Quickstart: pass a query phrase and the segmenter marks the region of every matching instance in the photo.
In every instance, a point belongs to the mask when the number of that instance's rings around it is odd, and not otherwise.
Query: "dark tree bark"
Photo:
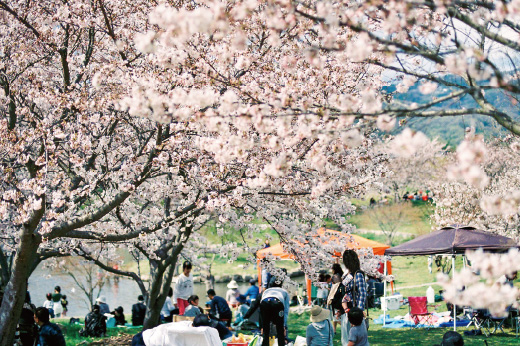
[[[25,294],[27,290],[27,281],[29,276],[33,269],[33,265],[37,258],[37,251],[42,239],[39,236],[34,234],[35,225],[24,225],[21,234],[18,250],[15,256],[13,270],[9,281],[6,287],[0,309],[0,346],[12,346],[14,339],[16,329],[25,299]]]

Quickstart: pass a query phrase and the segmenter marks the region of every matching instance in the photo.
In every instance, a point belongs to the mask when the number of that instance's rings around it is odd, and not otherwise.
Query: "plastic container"
[[[428,304],[434,304],[435,302],[435,292],[434,290],[430,285],[426,291],[426,295]]]
[[[383,311],[390,310],[398,310],[400,307],[400,297],[398,296],[389,296],[387,297],[381,297],[381,307]]]

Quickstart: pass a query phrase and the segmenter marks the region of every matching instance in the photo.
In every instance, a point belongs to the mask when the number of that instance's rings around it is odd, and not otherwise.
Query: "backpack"
[[[342,306],[342,300],[347,291],[346,292],[346,287],[341,283],[340,283],[336,292],[332,300],[331,307],[332,307],[334,311],[339,311],[341,315],[342,314],[344,313],[344,310]]]

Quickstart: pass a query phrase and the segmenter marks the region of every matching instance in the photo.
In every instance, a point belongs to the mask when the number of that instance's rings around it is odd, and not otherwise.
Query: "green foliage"
[[[457,146],[464,138],[464,129],[471,126],[475,127],[476,133],[481,133],[486,138],[503,137],[510,133],[490,117],[476,114],[461,116],[433,117],[425,118],[419,117],[407,120],[407,126],[411,128],[425,133],[431,138],[436,138],[452,147]],[[409,104],[415,103],[419,105],[428,103],[437,98],[446,96],[459,89],[452,87],[447,87],[439,86],[437,90],[431,94],[427,95],[422,94],[419,90],[420,83],[415,83],[406,93],[394,95],[394,99],[402,103]],[[520,116],[520,109],[514,100],[510,96],[503,92],[496,90],[486,91],[486,99],[501,111],[506,113],[518,120]],[[457,98],[443,102],[428,110],[462,109],[479,108],[476,103],[469,95],[461,98]],[[452,76],[445,76],[444,78],[460,85],[466,84],[460,77]],[[394,92],[396,85],[391,85],[382,89],[387,92]],[[400,132],[401,129],[396,129],[395,133]]]

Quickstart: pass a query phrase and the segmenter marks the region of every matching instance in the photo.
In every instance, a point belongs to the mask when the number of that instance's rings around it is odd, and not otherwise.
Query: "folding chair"
[[[298,287],[297,294],[297,299],[300,307],[301,305],[301,307],[305,306],[305,302],[304,295],[303,285],[299,285]]]
[[[466,308],[465,311],[465,315],[470,319],[470,323],[465,327],[468,328],[472,325],[474,325],[476,330],[481,331],[484,335],[489,336],[490,333],[489,328],[489,323],[490,315],[487,309],[478,309]]]
[[[427,297],[408,297],[409,307],[409,312],[410,316],[416,327],[421,324],[426,326],[428,329],[433,323],[433,317],[432,313],[428,312],[427,303]]]
[[[492,330],[490,333],[491,334],[495,334],[499,329],[502,333],[506,333],[505,332],[503,329],[504,322],[506,321],[507,317],[495,317],[491,316],[489,320],[489,330],[493,329]]]
[[[507,317],[495,317],[491,315],[487,309],[476,309],[471,316],[471,321],[468,327],[472,324],[474,324],[476,329],[479,329],[485,336],[489,336],[496,333],[499,329],[502,333],[506,333],[503,329],[504,322],[506,321]]]

